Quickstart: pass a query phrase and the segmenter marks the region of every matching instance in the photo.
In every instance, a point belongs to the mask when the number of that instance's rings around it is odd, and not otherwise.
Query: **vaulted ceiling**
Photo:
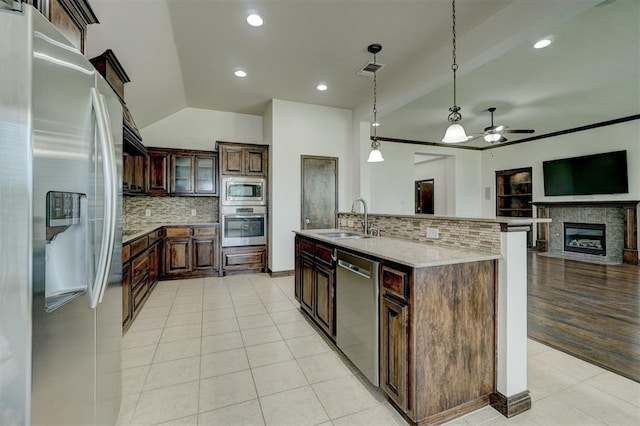
[[[440,141],[452,100],[451,69],[451,2],[440,0],[90,0],[101,23],[89,27],[86,55],[92,57],[112,48],[132,80],[125,87],[126,102],[141,128],[187,107],[261,115],[271,98],[350,109],[362,120],[370,120],[372,101],[372,79],[356,73],[372,56],[365,48],[372,43],[383,44],[376,61],[386,65],[378,72],[380,135],[411,140]],[[457,0],[458,105],[462,107],[463,123],[469,133],[479,132],[490,123],[487,107],[496,106],[495,122],[515,128],[535,128],[537,135],[640,113],[640,1],[628,0]],[[244,21],[250,9],[262,14],[265,24],[254,29]],[[543,50],[532,50],[533,41],[549,36],[554,44]],[[249,76],[241,80],[232,74],[238,66],[246,70]],[[330,88],[323,93],[314,89],[319,82],[325,82]],[[508,135],[511,141],[531,135]],[[471,144],[486,145],[481,138]]]

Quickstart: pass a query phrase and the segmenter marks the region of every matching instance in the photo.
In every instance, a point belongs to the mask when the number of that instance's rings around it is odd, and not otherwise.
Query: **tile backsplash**
[[[500,224],[494,221],[468,220],[461,218],[446,218],[427,216],[410,216],[369,214],[369,228],[379,230],[383,236],[399,238],[421,243],[427,243],[440,246],[472,250],[497,254],[501,254],[501,245]],[[340,228],[362,232],[363,214],[339,213],[337,218],[354,222],[352,227],[340,225]],[[426,237],[427,228],[438,228],[438,239],[431,239]]]
[[[132,230],[143,226],[155,224],[172,224],[179,223],[192,224],[218,222],[219,218],[219,197],[161,197],[139,196],[123,196],[123,230]],[[146,210],[150,210],[150,216],[146,216]],[[196,216],[191,214],[195,208]]]

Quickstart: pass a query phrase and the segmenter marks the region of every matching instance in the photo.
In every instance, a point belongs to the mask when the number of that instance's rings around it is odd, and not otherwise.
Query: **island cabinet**
[[[216,275],[219,270],[219,261],[218,225],[175,226],[165,226],[166,232],[165,247],[164,276],[167,279],[188,278],[202,276]]]
[[[162,258],[164,234],[164,229],[160,228],[127,242],[123,244],[122,286],[123,290],[122,314],[123,328],[128,328],[141,309],[153,289],[162,275]]]
[[[295,278],[295,295],[301,307],[331,339],[335,340],[336,333],[335,324],[335,271],[336,263],[335,248],[330,245],[301,237],[296,238],[297,261],[299,265]]]
[[[268,154],[268,147],[263,145],[244,144],[225,142],[217,142],[218,151],[220,156],[220,174],[225,175],[255,176],[267,177]]]
[[[418,424],[439,424],[486,405],[495,388],[495,260],[412,268],[382,259],[381,263],[380,296],[380,386],[396,407],[410,420]]]

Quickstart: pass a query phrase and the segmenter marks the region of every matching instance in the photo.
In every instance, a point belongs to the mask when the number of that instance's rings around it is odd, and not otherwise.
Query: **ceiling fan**
[[[491,115],[491,125],[484,128],[483,137],[485,141],[492,144],[506,142],[508,139],[502,135],[506,133],[534,133],[534,129],[515,129],[509,130],[508,126],[495,126],[494,124],[493,115],[496,110],[496,107],[491,107],[486,110],[489,111]]]

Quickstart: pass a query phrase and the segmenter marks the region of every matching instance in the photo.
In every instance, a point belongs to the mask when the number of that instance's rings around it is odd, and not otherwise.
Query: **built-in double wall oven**
[[[267,199],[265,179],[248,177],[224,177],[220,180],[222,185],[221,194],[221,222],[222,247],[261,245],[266,244],[267,222]]]

